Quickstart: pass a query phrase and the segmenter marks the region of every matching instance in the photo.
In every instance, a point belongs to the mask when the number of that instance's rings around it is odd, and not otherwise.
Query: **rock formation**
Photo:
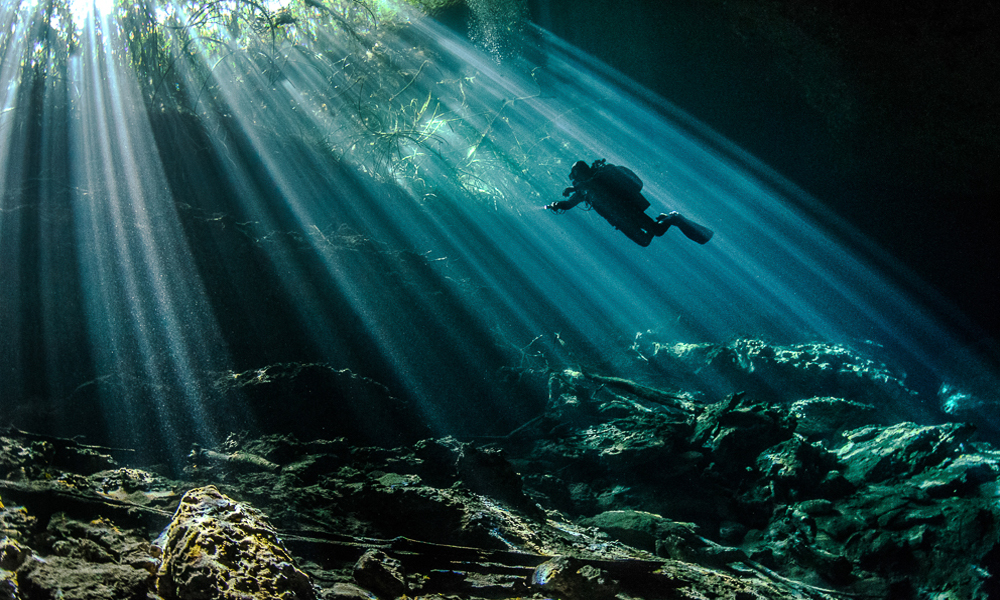
[[[200,598],[214,598],[229,600],[271,599],[292,600],[312,600],[315,596],[308,576],[296,567],[293,559],[283,547],[276,532],[259,511],[246,504],[237,502],[222,494],[213,485],[188,491],[181,499],[177,512],[158,542],[164,551],[156,577],[156,590],[164,600],[194,600]]]
[[[735,392],[710,402],[698,399],[704,392],[609,376],[576,367],[523,372],[523,381],[549,394],[544,411],[508,435],[480,438],[431,437],[400,447],[359,444],[344,438],[303,440],[287,433],[235,434],[215,448],[194,448],[182,473],[152,465],[127,464],[134,453],[9,429],[0,438],[0,599],[224,599],[549,598],[569,600],[715,597],[769,599],[860,597],[906,599],[928,597],[986,599],[997,595],[996,558],[1000,553],[1000,510],[994,500],[999,491],[1000,453],[965,423],[881,422],[874,401],[899,379],[862,376],[875,390],[831,383],[826,369],[803,359],[796,368],[820,377],[812,389],[804,373],[789,374],[798,389],[787,396]],[[296,369],[288,367],[282,393],[294,394]]]

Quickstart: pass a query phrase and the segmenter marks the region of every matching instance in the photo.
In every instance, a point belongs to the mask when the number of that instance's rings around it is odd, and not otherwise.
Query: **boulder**
[[[406,594],[409,590],[405,577],[405,572],[400,561],[390,557],[380,550],[369,550],[363,554],[354,567],[353,574],[355,581],[364,588],[372,590],[382,597],[395,598]]]
[[[666,524],[672,522],[659,515],[643,511],[629,510],[613,510],[601,513],[593,517],[581,521],[581,525],[597,527],[615,539],[636,548],[655,553],[657,541],[662,537],[662,531],[668,528]]]
[[[335,583],[329,592],[325,595],[324,600],[379,600],[375,594],[356,585],[349,583]]]
[[[153,588],[153,577],[147,570],[127,565],[89,562],[69,557],[51,556],[43,560],[32,556],[19,570],[17,577],[22,597],[34,599],[91,600],[147,600]]]
[[[215,600],[311,600],[315,597],[309,577],[295,566],[294,562],[261,512],[246,504],[235,501],[219,492],[213,485],[191,490],[185,494],[171,522],[158,541],[163,549],[163,559],[156,576],[156,590],[164,600],[199,600],[211,598]]]
[[[457,459],[456,468],[459,475],[467,487],[473,491],[499,500],[537,519],[544,521],[545,514],[523,491],[523,483],[520,477],[502,451],[498,449],[478,448],[471,445],[464,445]]]
[[[846,478],[854,483],[878,483],[894,477],[910,477],[918,474],[928,468],[940,465],[947,459],[957,457],[962,451],[963,445],[974,434],[974,428],[965,424],[947,424],[935,426],[920,426],[908,421],[887,427],[865,427],[844,433],[848,441],[837,453],[840,460],[847,466]]]
[[[20,595],[17,583],[15,573],[0,568],[0,600],[20,600]]]
[[[863,426],[878,423],[876,406],[834,397],[813,397],[808,399],[796,401],[791,405],[790,410],[797,422],[796,433],[810,439],[836,440],[842,432]]]
[[[558,556],[538,566],[533,572],[532,584],[548,593],[553,593],[566,600],[610,600],[615,597],[618,589],[617,583],[609,578],[599,569],[590,565],[582,564],[579,560],[565,556]]]
[[[691,445],[707,450],[720,473],[737,473],[754,464],[755,458],[766,449],[793,437],[794,421],[787,412],[768,405],[746,402],[743,394],[734,394],[728,398],[708,407],[698,416]]]
[[[832,494],[837,491],[833,489],[826,483],[832,472],[837,472],[840,466],[835,455],[818,444],[808,442],[801,436],[796,436],[767,449],[758,456],[756,466],[767,484],[763,488],[768,489],[774,501],[782,502],[795,501]]]
[[[31,554],[30,550],[19,542],[8,537],[5,537],[0,540],[0,569],[9,571],[13,571],[20,567]]]

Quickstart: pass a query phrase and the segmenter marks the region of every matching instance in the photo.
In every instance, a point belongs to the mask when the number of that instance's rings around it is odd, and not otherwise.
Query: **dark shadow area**
[[[831,5],[811,2],[664,2],[636,0],[616,4],[615,9],[567,0],[530,1],[533,18],[541,26],[608,63],[702,121],[814,195],[827,208],[898,259],[964,312],[976,325],[970,329],[959,317],[955,322],[968,330],[970,341],[995,355],[1000,329],[993,293],[998,286],[997,202],[1000,198],[1000,114],[998,80],[994,75],[1000,60],[997,7],[983,2],[901,4],[888,1]]]

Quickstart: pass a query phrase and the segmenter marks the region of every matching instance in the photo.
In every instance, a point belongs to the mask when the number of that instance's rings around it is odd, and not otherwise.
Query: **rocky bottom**
[[[893,598],[975,599],[997,597],[1000,565],[998,483],[1000,452],[974,437],[974,427],[958,423],[865,425],[873,407],[842,398],[816,397],[792,403],[766,403],[738,393],[711,404],[623,379],[564,369],[546,373],[549,398],[545,412],[507,436],[475,439],[430,438],[400,449],[354,445],[344,438],[301,441],[290,435],[233,435],[218,448],[194,448],[182,476],[169,478],[164,467],[130,465],[128,452],[9,429],[0,438],[0,529],[0,599],[291,599],[376,598],[462,599],[561,598],[571,600],[663,598],[678,599]]]

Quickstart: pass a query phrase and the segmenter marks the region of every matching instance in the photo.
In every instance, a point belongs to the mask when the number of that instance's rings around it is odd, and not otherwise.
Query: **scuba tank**
[[[593,183],[601,187],[606,193],[615,197],[639,212],[645,211],[651,203],[640,194],[643,184],[642,180],[631,170],[623,166],[607,164],[605,158],[594,162],[591,168],[595,173],[592,178]]]

